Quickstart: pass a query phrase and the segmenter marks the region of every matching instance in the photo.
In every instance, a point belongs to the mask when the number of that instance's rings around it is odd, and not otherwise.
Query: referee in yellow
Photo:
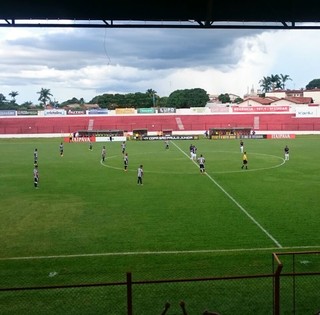
[[[243,168],[248,169],[248,160],[246,152],[243,153],[242,162],[242,167],[240,168],[245,169]]]

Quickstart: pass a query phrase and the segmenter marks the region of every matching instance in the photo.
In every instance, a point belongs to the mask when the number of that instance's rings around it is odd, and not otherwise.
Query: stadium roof
[[[153,0],[146,1],[136,0],[92,0],[88,1],[54,0],[12,0],[0,2],[0,27],[85,27],[150,28],[254,28],[259,29],[263,28],[270,29],[319,29],[320,15],[318,8],[319,0],[270,0],[266,1],[256,0]]]

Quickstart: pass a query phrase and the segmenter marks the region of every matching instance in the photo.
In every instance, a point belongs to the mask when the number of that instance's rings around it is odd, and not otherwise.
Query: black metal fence
[[[320,251],[312,251],[310,252],[298,252],[276,253],[273,256],[273,266],[274,274],[276,275],[280,269],[279,275],[275,276],[274,298],[275,306],[278,310],[278,314],[284,314],[285,311],[288,314],[320,314]]]
[[[142,315],[165,314],[169,315],[178,314],[190,315],[215,313],[223,315],[246,314],[260,314],[302,314],[317,314],[320,310],[320,252],[301,252],[297,253],[273,253],[273,271],[268,274],[261,274],[185,279],[135,280],[131,273],[127,273],[125,281],[121,282],[89,283],[85,284],[11,288],[5,287],[0,288],[0,306],[2,315],[17,314],[21,315],[60,314],[76,315],[87,314],[128,315],[138,314]]]

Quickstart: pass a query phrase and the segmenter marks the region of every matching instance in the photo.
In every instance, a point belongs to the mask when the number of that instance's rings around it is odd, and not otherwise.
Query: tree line
[[[30,102],[26,102],[20,105],[16,103],[16,98],[19,94],[18,91],[13,91],[8,94],[11,98],[11,100],[7,100],[5,96],[1,93],[0,94],[0,109],[4,109],[8,110],[13,109],[28,109],[32,107],[34,108],[34,105]],[[42,88],[41,89],[41,90],[36,93],[40,94],[38,100],[40,103],[35,107],[42,108],[49,102],[54,104],[56,102],[52,101],[54,102],[51,101],[51,96],[53,96],[50,91],[50,89]]]
[[[191,89],[177,90],[173,92],[167,97],[160,97],[155,90],[149,89],[144,93],[139,92],[124,94],[104,94],[96,96],[86,104],[98,104],[100,108],[105,108],[111,110],[117,108],[140,108],[163,107],[188,108],[193,107],[204,107],[209,100],[209,95],[204,89],[198,88]],[[62,103],[54,102],[51,100],[52,95],[49,89],[42,88],[38,93],[40,94],[39,99],[40,104],[36,106],[30,103],[26,103],[19,105],[15,103],[15,98],[18,94],[18,92],[12,92],[9,94],[13,100],[7,101],[4,95],[0,93],[0,109],[27,109],[36,107],[42,109],[49,104],[56,108],[63,108],[71,104],[78,104],[80,109],[85,102],[83,98],[77,99],[75,97]]]
[[[96,96],[86,104],[98,104],[101,108],[105,108],[111,110],[117,108],[140,108],[163,107],[183,108],[198,107],[203,107],[209,102],[209,95],[204,89],[198,88],[186,89],[173,91],[168,97],[160,97],[155,90],[149,89],[144,93],[140,92],[124,94],[104,94]],[[85,102],[83,98],[78,99],[74,97],[61,103],[52,100],[52,96],[50,89],[45,88],[41,88],[38,98],[39,104],[35,105],[30,102],[26,102],[20,105],[16,103],[16,98],[19,94],[18,91],[13,91],[8,94],[12,99],[8,101],[4,95],[0,92],[0,109],[5,110],[24,110],[32,108],[42,109],[49,104],[56,108],[63,108],[68,105],[73,104],[78,104],[80,109]],[[289,75],[277,74],[272,74],[261,79],[259,83],[263,93],[279,89],[285,89],[287,81],[292,80]],[[306,89],[311,89],[320,88],[320,79],[314,79],[306,85]],[[231,99],[228,93],[218,95],[218,100],[222,103],[232,103]],[[242,98],[239,97],[232,101],[238,103],[242,102]]]

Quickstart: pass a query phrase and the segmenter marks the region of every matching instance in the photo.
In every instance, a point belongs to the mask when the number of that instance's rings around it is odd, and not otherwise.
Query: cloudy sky
[[[320,52],[320,38],[318,30],[196,30],[174,29],[97,29],[47,28],[0,28],[0,92],[10,101],[9,93],[16,90],[19,94],[15,100],[20,104],[29,101],[37,104],[41,88],[50,89],[52,99],[61,102],[76,97],[89,101],[95,96],[105,93],[127,93],[144,92],[148,89],[156,90],[159,96],[168,96],[177,89],[203,88],[210,94],[233,93],[241,97],[253,87],[257,91],[260,79],[271,74],[288,74],[292,80],[287,82],[287,89],[303,89],[312,79],[320,78],[319,58]]]

